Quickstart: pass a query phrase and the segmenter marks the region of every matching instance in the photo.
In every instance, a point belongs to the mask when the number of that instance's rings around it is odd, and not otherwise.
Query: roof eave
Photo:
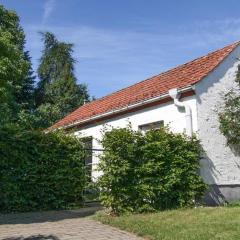
[[[54,129],[53,130],[62,129],[67,129],[75,127],[82,124],[86,124],[88,122],[92,122],[93,120],[97,120],[102,118],[105,117],[110,116],[114,114],[124,112],[127,110],[133,109],[138,107],[141,106],[146,105],[150,103],[164,99],[169,97],[169,95],[170,94],[166,93],[159,96],[152,98],[133,104],[117,109],[115,109],[111,111],[96,115],[92,117],[71,123],[64,126],[58,127]],[[178,89],[179,93],[184,93],[195,89],[195,85],[189,85]],[[50,130],[47,132],[51,131],[51,128]]]

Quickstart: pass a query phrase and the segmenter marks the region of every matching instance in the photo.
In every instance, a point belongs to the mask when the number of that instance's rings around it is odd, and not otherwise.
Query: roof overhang
[[[150,98],[146,100],[132,104],[129,105],[121,108],[115,109],[111,111],[96,115],[82,120],[76,121],[74,122],[58,128],[52,130],[61,129],[62,129],[66,130],[72,128],[84,126],[104,120],[127,113],[136,111],[150,107],[155,105],[162,104],[173,100],[171,98],[168,93],[166,93],[156,97]],[[195,94],[194,90],[196,86],[192,85],[190,85],[185,87],[177,89],[180,95],[181,93],[182,97],[185,97],[190,96]],[[51,129],[50,128],[47,132],[51,131]]]

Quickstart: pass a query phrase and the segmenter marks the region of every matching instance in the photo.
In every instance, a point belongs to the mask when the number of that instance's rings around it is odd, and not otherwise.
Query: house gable
[[[219,129],[219,118],[218,114],[224,105],[224,95],[232,89],[237,88],[237,85],[235,81],[239,63],[240,51],[240,46],[239,46],[227,57],[226,57],[219,67],[195,86],[198,116],[199,138],[206,154],[205,158],[202,161],[202,175],[207,183],[209,184],[228,185],[239,184],[240,180],[240,169],[238,165],[239,164],[240,156],[231,149],[226,143],[227,143],[226,139]],[[240,187],[238,191],[240,192]]]

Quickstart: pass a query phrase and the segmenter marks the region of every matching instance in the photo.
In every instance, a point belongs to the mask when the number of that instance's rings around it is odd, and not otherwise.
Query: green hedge
[[[101,158],[99,168],[104,173],[99,179],[98,184],[101,189],[100,198],[103,204],[117,214],[126,211],[138,212],[159,210],[173,208],[188,206],[192,205],[194,200],[199,199],[203,194],[206,187],[198,173],[201,150],[199,143],[195,138],[190,139],[184,135],[178,134],[174,134],[163,128],[159,130],[151,130],[144,135],[138,131],[134,131],[129,127],[124,129],[114,129],[105,133],[102,142],[105,151]]]
[[[30,211],[35,210],[60,209],[64,209],[76,205],[81,205],[83,197],[82,192],[85,185],[84,160],[84,151],[82,145],[77,139],[58,132],[46,134],[38,131],[27,131],[12,125],[7,127],[0,127],[0,212]]]

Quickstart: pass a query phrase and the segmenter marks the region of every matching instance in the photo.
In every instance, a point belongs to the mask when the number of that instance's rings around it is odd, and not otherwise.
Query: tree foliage
[[[37,87],[36,92],[36,103],[39,111],[42,116],[44,126],[48,126],[52,124],[56,121],[60,119],[70,112],[84,103],[84,101],[89,101],[89,96],[87,92],[86,86],[82,84],[78,85],[76,78],[74,74],[74,65],[75,61],[72,56],[73,52],[73,45],[68,43],[58,41],[52,33],[46,32],[42,34],[42,38],[44,43],[44,47],[42,55],[38,69],[38,75],[40,80]]]
[[[89,101],[89,97],[87,89],[84,84],[78,84],[74,72],[74,67],[75,61],[72,56],[73,52],[73,45],[63,42],[58,41],[54,35],[48,32],[42,33],[42,38],[44,43],[44,47],[38,70],[39,81],[36,89],[34,89],[34,81],[29,52],[25,50],[25,37],[24,32],[20,24],[17,14],[13,11],[7,10],[0,4],[0,102],[0,111],[1,115],[0,120],[0,124],[14,122],[28,129],[31,128],[47,128],[55,122],[84,103],[84,101]]]
[[[19,19],[16,13],[12,11],[7,10],[0,4],[0,92],[1,96],[0,97],[1,105],[0,110],[2,115],[1,122],[16,118],[16,114],[21,110],[29,110],[30,107],[32,107],[33,99],[33,86],[34,78],[32,77],[32,73],[30,59],[28,52],[24,52],[25,36],[23,30],[19,23]]]
[[[100,161],[99,168],[103,173],[98,183],[101,190],[100,194],[100,198],[104,206],[111,208],[114,213],[120,213],[126,211],[138,212],[159,210],[180,207],[188,206],[193,204],[193,200],[200,198],[205,190],[205,185],[198,174],[199,162],[201,151],[199,143],[195,138],[189,139],[184,135],[171,133],[168,129],[152,130],[148,131],[145,135],[137,131],[134,131],[130,128],[116,129],[105,132],[103,137],[102,144],[105,150]]]
[[[85,186],[85,173],[84,164],[85,154],[82,143],[76,138],[64,134],[60,132],[50,133],[46,134],[39,131],[27,131],[14,125],[6,125],[0,129],[0,212],[23,211],[27,211],[53,209],[64,209],[75,205],[80,206],[83,200],[82,191]]]
[[[73,73],[73,65],[74,61],[71,57],[72,49],[71,45],[60,43],[55,39],[57,46],[50,46],[43,57],[39,70],[41,78],[46,80],[41,88],[41,80],[38,88],[41,98],[36,100],[37,110],[35,108],[34,80],[29,53],[24,49],[25,41],[25,35],[19,23],[19,18],[15,12],[7,10],[0,4],[0,208],[0,212],[38,210],[68,208],[82,203],[82,192],[85,185],[85,173],[84,164],[85,154],[81,142],[71,136],[56,132],[46,134],[38,130],[34,130],[48,125],[65,114],[72,109],[77,106],[79,100],[85,93],[88,98],[85,86],[76,85]],[[50,58],[50,62],[44,60],[46,56]],[[49,63],[50,69],[46,70]]]
[[[220,129],[222,133],[226,136],[228,145],[230,145],[238,148],[238,152],[239,151],[240,145],[240,66],[238,66],[238,69],[235,81],[236,81],[238,87],[237,89],[233,89],[225,95],[224,99],[225,103],[222,110],[219,115],[220,123]]]

